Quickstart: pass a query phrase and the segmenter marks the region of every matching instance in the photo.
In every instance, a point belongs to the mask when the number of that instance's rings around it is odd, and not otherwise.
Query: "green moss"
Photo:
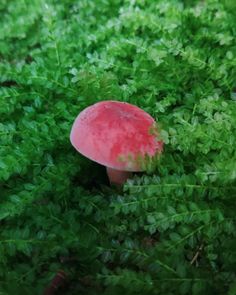
[[[236,237],[235,232],[236,153],[236,107],[235,96],[236,58],[235,29],[236,17],[234,1],[219,1],[141,0],[131,1],[111,0],[81,1],[67,0],[60,1],[48,0],[3,0],[0,4],[0,176],[0,294],[41,294],[59,269],[64,269],[68,277],[67,284],[58,294],[172,294],[235,294]],[[125,185],[123,193],[109,188],[104,169],[84,158],[74,150],[69,141],[70,128],[75,117],[82,109],[95,102],[109,99],[124,101],[137,105],[151,114],[162,128],[161,133],[166,142],[164,152],[156,169],[151,175],[138,174]]]

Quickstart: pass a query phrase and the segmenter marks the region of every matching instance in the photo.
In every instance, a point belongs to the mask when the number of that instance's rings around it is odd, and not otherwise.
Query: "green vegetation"
[[[67,275],[67,284],[56,294],[155,294],[159,295],[184,294],[202,295],[209,294],[236,295],[236,237],[235,214],[236,178],[236,5],[234,0],[208,0],[204,1],[188,0],[18,0],[0,0],[0,181],[0,295],[41,294],[58,271],[63,268]],[[124,101],[137,105],[148,112],[159,122],[165,142],[165,149],[158,168],[150,174],[139,174],[126,183],[122,192],[118,192],[107,184],[105,169],[79,155],[69,143],[69,134],[73,120],[82,109],[95,102],[109,99]]]

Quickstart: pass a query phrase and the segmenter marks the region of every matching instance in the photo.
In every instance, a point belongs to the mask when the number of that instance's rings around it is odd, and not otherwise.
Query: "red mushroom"
[[[136,106],[127,103],[115,101],[103,101],[86,108],[79,114],[74,123],[71,131],[70,138],[71,142],[75,149],[88,158],[107,167],[107,172],[110,182],[114,184],[121,185],[135,172],[142,171],[143,167],[140,163],[140,158],[153,157],[162,151],[163,142],[157,139],[155,134],[149,132],[155,125],[155,120],[148,114]]]

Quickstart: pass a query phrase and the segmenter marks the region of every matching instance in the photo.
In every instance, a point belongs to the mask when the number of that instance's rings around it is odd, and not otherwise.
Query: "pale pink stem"
[[[114,169],[107,167],[106,170],[107,170],[107,174],[109,178],[110,183],[116,185],[120,186],[124,184],[124,183],[127,179],[132,177],[132,172],[126,171],[122,171]]]

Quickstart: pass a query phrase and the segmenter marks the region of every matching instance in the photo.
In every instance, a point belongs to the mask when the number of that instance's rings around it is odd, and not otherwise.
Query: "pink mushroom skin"
[[[157,141],[156,136],[150,134],[150,129],[154,126],[155,121],[151,116],[141,109],[136,106],[127,103],[115,101],[103,101],[95,104],[85,109],[79,114],[74,123],[71,131],[70,138],[72,145],[82,154],[88,158],[103,165],[114,169],[126,171],[142,171],[137,162],[123,161],[121,159],[127,159],[130,155],[134,160],[139,155],[143,156],[147,155],[151,157],[162,151],[163,145],[162,141]]]

